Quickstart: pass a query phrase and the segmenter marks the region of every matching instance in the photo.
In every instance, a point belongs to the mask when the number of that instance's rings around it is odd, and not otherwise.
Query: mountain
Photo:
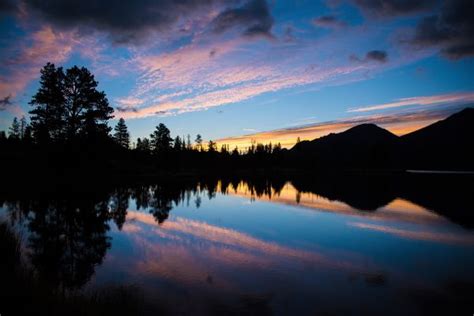
[[[310,141],[304,141],[297,144],[290,150],[294,157],[307,165],[316,164],[320,166],[342,166],[348,168],[369,167],[381,167],[387,165],[390,158],[392,149],[398,141],[398,137],[390,132],[373,124],[364,124],[353,127],[344,132],[336,134],[332,134]]]
[[[304,141],[297,144],[289,151],[289,158],[291,163],[299,167],[307,167],[321,169],[331,168],[346,169],[357,168],[380,169],[394,168],[401,169],[428,169],[451,170],[474,170],[474,108],[467,108],[431,125],[406,135],[399,137],[384,129],[372,124],[361,124],[341,133],[328,135],[311,141]]]
[[[403,136],[400,139],[401,145],[400,152],[405,157],[404,162],[407,168],[420,169],[428,169],[432,168],[449,170],[454,169],[473,169],[474,165],[474,108],[467,108],[452,115],[445,119]]]

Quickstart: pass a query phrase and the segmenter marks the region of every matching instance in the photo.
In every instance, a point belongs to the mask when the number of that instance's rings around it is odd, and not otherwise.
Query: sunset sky
[[[191,134],[192,140],[199,132],[205,140],[211,139],[232,145],[246,146],[252,139],[262,142],[280,142],[285,146],[291,146],[297,138],[310,139],[346,129],[356,124],[373,122],[399,135],[431,123],[474,103],[474,2],[470,0],[437,1],[433,0],[296,0],[292,1],[276,0],[144,0],[102,1],[66,0],[0,0],[0,130],[6,130],[14,116],[28,116],[29,101],[38,87],[39,71],[48,61],[67,68],[74,65],[85,66],[93,72],[115,110],[115,118],[125,117],[133,138],[148,136],[158,123],[166,123],[174,136]]]

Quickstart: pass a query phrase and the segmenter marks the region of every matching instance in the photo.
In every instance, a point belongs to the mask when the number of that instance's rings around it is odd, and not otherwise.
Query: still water
[[[471,208],[472,197],[459,197],[463,203],[446,203],[452,196],[425,198],[378,185],[367,187],[365,183],[349,183],[353,189],[312,185],[310,180],[302,182],[288,180],[254,181],[227,180],[179,182],[115,187],[91,194],[77,194],[70,192],[59,197],[41,195],[30,198],[4,198],[1,216],[15,227],[22,236],[25,257],[41,278],[68,291],[87,291],[117,285],[131,286],[141,295],[149,306],[174,314],[197,315],[206,314],[347,315],[358,314],[419,315],[459,308],[471,310],[474,286],[474,232],[471,222],[452,208]]]

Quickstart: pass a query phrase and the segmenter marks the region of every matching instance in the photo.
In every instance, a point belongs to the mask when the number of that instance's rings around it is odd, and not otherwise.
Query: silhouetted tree
[[[229,153],[228,149],[228,145],[224,144],[221,146],[221,150],[220,152],[224,155],[228,155]]]
[[[231,156],[232,155],[234,157],[239,157],[239,151],[237,145],[232,152]]]
[[[115,133],[114,134],[114,139],[116,143],[123,147],[127,149],[129,149],[130,143],[130,135],[127,128],[124,118],[120,118],[114,129]]]
[[[279,143],[277,144],[273,147],[273,151],[272,152],[273,154],[280,153],[282,148],[281,149],[281,144]]]
[[[9,138],[17,140],[20,139],[21,135],[20,123],[18,121],[17,117],[14,117],[11,127],[9,129]]]
[[[73,139],[78,136],[103,134],[107,135],[110,130],[107,124],[108,120],[112,118],[113,109],[109,105],[105,93],[96,90],[98,83],[88,69],[75,66],[69,69],[64,73],[61,67],[57,68],[49,62],[41,71],[40,87],[29,103],[36,107],[30,112],[34,135],[38,141],[51,140]]]
[[[25,127],[24,132],[22,138],[23,142],[28,143],[32,142],[33,138],[32,137],[32,129],[30,125],[29,124]]]
[[[74,138],[77,134],[94,135],[101,134],[106,135],[110,130],[107,124],[108,120],[113,118],[113,110],[109,105],[108,101],[104,92],[96,90],[98,83],[87,68],[74,66],[66,71],[66,75],[64,78],[63,90],[65,101],[65,106],[66,132],[69,138]]]
[[[192,149],[191,138],[189,134],[187,135],[186,148],[187,150],[191,150]]]
[[[195,141],[197,150],[202,151],[202,138],[200,134],[197,134]]]
[[[20,138],[23,139],[24,139],[26,130],[28,126],[27,120],[26,119],[23,115],[20,121]]]
[[[208,144],[208,151],[211,152],[215,152],[217,151],[217,147],[216,143],[211,140],[210,140]]]
[[[7,139],[5,131],[0,131],[0,141],[5,141]]]
[[[170,134],[170,130],[162,123],[160,123],[156,128],[156,129],[150,136],[152,140],[151,139],[151,144],[152,148],[155,153],[166,152],[171,148],[172,137],[171,139]]]
[[[182,146],[183,142],[182,142],[180,137],[178,136],[176,136],[175,140],[174,138],[174,142],[173,149],[176,151],[180,151],[182,150]]]
[[[151,147],[149,139],[145,137],[143,140],[139,138],[138,137],[137,142],[136,149],[141,152],[148,153],[151,151]]]
[[[33,134],[36,141],[42,143],[52,140],[57,141],[63,139],[64,125],[64,107],[65,99],[63,86],[64,78],[64,74],[61,67],[56,68],[54,64],[47,63],[41,71],[40,87],[29,103],[34,109],[30,111]]]

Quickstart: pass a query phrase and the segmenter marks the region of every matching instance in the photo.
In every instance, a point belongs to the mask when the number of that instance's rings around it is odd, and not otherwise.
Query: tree
[[[113,109],[109,105],[108,101],[104,92],[96,90],[98,83],[88,69],[84,67],[80,68],[75,66],[66,71],[66,75],[64,78],[63,90],[66,121],[66,133],[69,139],[74,138],[78,135],[96,135],[98,134],[107,135],[110,130],[107,124],[108,120],[112,118]]]
[[[65,100],[63,90],[64,74],[62,68],[56,68],[54,64],[47,63],[41,71],[40,87],[29,103],[34,109],[30,111],[31,117],[31,122],[33,134],[37,142],[59,141],[63,139],[64,125],[64,104]]]
[[[137,139],[137,143],[136,147],[137,151],[143,152],[145,153],[149,153],[151,150],[150,142],[148,138],[144,137],[143,140],[139,138]]]
[[[175,140],[174,138],[174,142],[173,149],[176,151],[181,151],[182,149],[182,143],[184,142],[182,142],[180,137],[178,136],[176,136]]]
[[[195,141],[197,149],[200,151],[202,151],[202,138],[200,134],[197,134]]]
[[[225,155],[227,155],[229,153],[228,146],[229,145],[223,144],[221,147],[221,153]]]
[[[9,129],[9,138],[17,140],[20,139],[21,135],[21,129],[20,124],[18,121],[17,117],[14,117],[11,127]]]
[[[20,121],[20,138],[23,139],[25,138],[26,128],[27,130],[28,125],[27,121],[25,117],[26,116],[22,116],[21,120]]]
[[[186,148],[187,150],[191,150],[192,149],[191,138],[189,134],[187,135]]]
[[[280,153],[281,151],[281,143],[279,143],[273,147],[273,149],[272,153],[275,154]]]
[[[109,105],[105,93],[96,90],[98,83],[88,69],[75,66],[69,69],[64,73],[61,67],[57,68],[49,62],[41,71],[40,87],[29,103],[35,108],[30,112],[34,137],[39,141],[54,141],[71,140],[80,136],[107,135],[110,130],[107,124],[108,120],[112,118],[113,109]]]
[[[127,149],[129,149],[130,143],[130,135],[124,119],[120,118],[114,129],[115,133],[114,134],[114,139],[116,143],[123,147]]]
[[[217,144],[211,140],[210,140],[208,144],[208,150],[209,152],[213,152],[217,151]]]
[[[231,155],[234,157],[239,157],[240,154],[237,145],[233,150]]]
[[[150,135],[151,139],[151,144],[152,148],[155,153],[166,152],[171,148],[171,143],[173,140],[170,136],[170,130],[162,123],[160,123],[156,128],[156,130]]]
[[[30,125],[28,124],[25,128],[24,133],[22,139],[23,142],[28,142],[26,143],[32,142],[33,138],[32,137],[32,129]]]

